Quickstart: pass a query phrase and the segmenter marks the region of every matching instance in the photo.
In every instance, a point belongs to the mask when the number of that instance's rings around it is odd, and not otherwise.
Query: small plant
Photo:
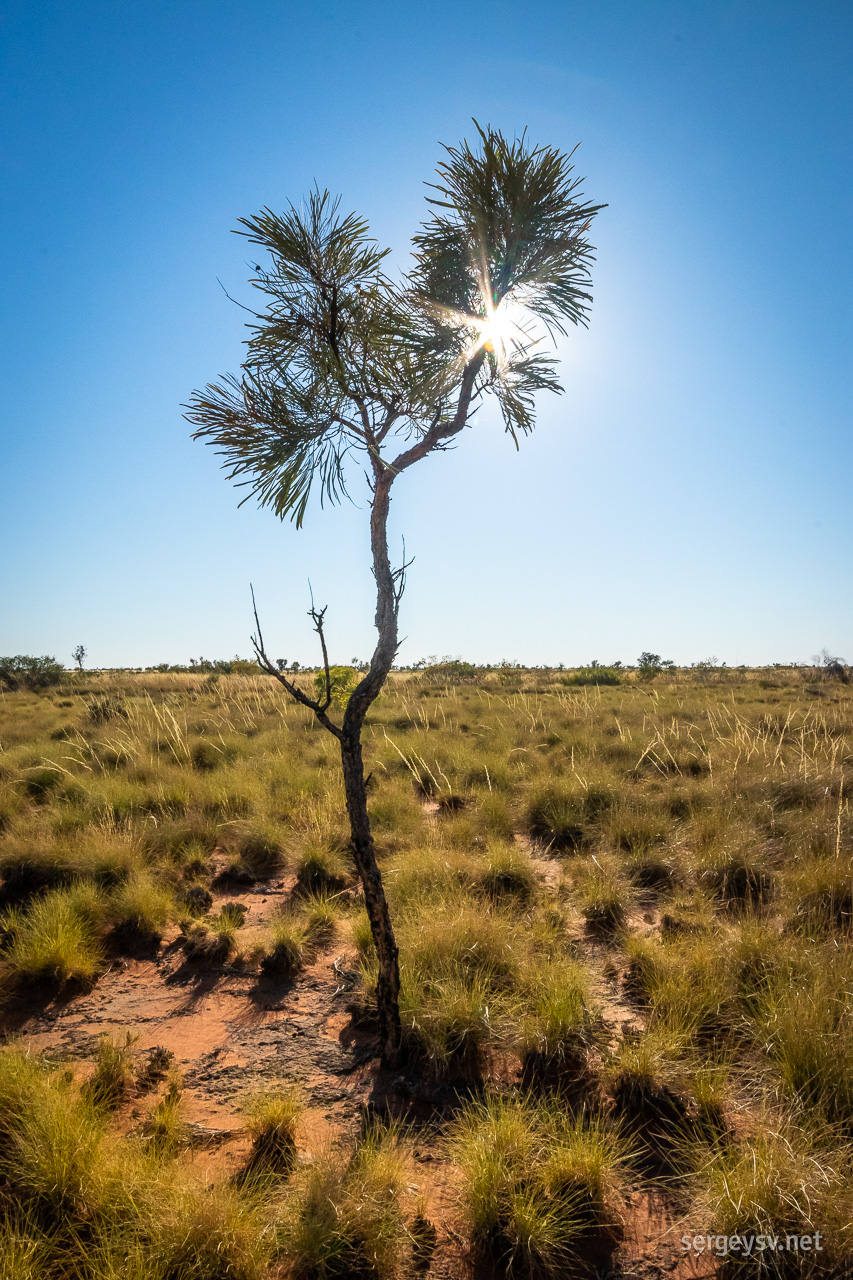
[[[200,772],[209,772],[214,770],[222,764],[225,757],[223,751],[212,742],[208,740],[201,740],[192,744],[190,751],[190,758],[193,768]]]
[[[714,1234],[774,1237],[782,1242],[789,1235],[803,1236],[819,1230],[823,1236],[823,1253],[813,1260],[821,1264],[814,1273],[827,1276],[844,1273],[846,1266],[837,1267],[836,1252],[845,1232],[841,1228],[850,1202],[838,1169],[819,1144],[773,1115],[767,1115],[749,1143],[718,1144],[706,1169],[702,1206]],[[809,1263],[794,1256],[791,1274],[804,1274],[798,1263]],[[767,1275],[778,1273],[767,1268]]]
[[[520,1045],[524,1077],[532,1082],[566,1076],[580,1077],[585,1069],[589,1052],[600,1040],[600,1022],[591,1008],[588,983],[579,965],[566,961],[558,965],[552,962],[542,968],[532,993],[529,1010],[523,1020]]]
[[[140,1066],[137,1077],[137,1087],[142,1090],[148,1090],[167,1077],[174,1061],[174,1055],[172,1051],[162,1046],[154,1046],[148,1053],[146,1061]]]
[[[243,915],[224,911],[219,916],[200,921],[183,921],[180,926],[181,932],[185,939],[184,948],[187,959],[210,964],[220,964],[225,962],[236,949],[236,932],[242,923]]]
[[[237,1179],[242,1183],[289,1176],[296,1163],[295,1129],[303,1108],[295,1089],[287,1091],[258,1095],[245,1102],[249,1131],[254,1141],[248,1159]]]
[[[796,913],[795,920],[798,927],[805,931],[822,931],[828,929],[848,930],[853,924],[853,882],[848,861],[835,858],[819,857],[802,862],[791,874],[789,880],[791,896]]]
[[[372,1276],[382,1280],[410,1275],[406,1267],[411,1257],[412,1240],[406,1224],[401,1203],[406,1181],[398,1130],[370,1122],[351,1153],[329,1152],[302,1171],[293,1188],[284,1227],[284,1247],[298,1274],[336,1280]]]
[[[298,886],[303,892],[311,894],[329,894],[338,892],[343,889],[346,883],[347,865],[342,851],[318,839],[311,838],[303,847],[297,857],[295,866]]]
[[[15,985],[26,983],[51,985],[61,989],[75,984],[84,986],[93,983],[100,971],[103,961],[102,951],[96,940],[96,928],[85,902],[72,890],[57,890],[32,903],[23,922],[17,930],[5,955],[2,966],[8,981]]]
[[[120,696],[111,694],[105,694],[95,698],[87,704],[87,710],[90,721],[96,725],[101,725],[117,719],[128,719],[129,710],[125,699]]]
[[[535,894],[536,882],[533,869],[528,858],[511,846],[498,846],[489,854],[487,862],[478,877],[479,884],[484,892],[491,897],[497,899],[504,897],[514,898],[523,904],[531,901]]]
[[[150,1120],[145,1127],[144,1134],[153,1152],[159,1157],[170,1156],[186,1139],[186,1125],[182,1113],[182,1093],[177,1075],[170,1082],[166,1092],[155,1108]]]
[[[345,708],[352,691],[358,682],[358,673],[350,667],[340,666],[330,666],[329,671],[329,693],[331,697],[331,705],[338,710]],[[320,671],[314,676],[313,686],[315,698],[318,702],[324,701],[327,693],[326,675],[324,671]]]
[[[99,1041],[95,1072],[83,1087],[82,1093],[97,1106],[109,1110],[116,1107],[133,1093],[135,1086],[135,1078],[132,1050],[136,1037],[127,1031],[123,1041],[109,1035],[103,1035]]]
[[[713,853],[707,860],[701,875],[701,881],[729,907],[754,907],[770,898],[773,887],[773,876],[767,869],[766,855],[748,850],[721,850]]]
[[[612,934],[624,927],[626,920],[625,900],[627,895],[624,881],[618,870],[609,862],[603,863],[593,858],[593,864],[586,868],[578,878],[577,896],[582,914],[590,930],[600,934]]]
[[[477,1247],[510,1275],[562,1276],[583,1257],[591,1236],[611,1231],[611,1248],[616,1236],[615,1204],[618,1198],[619,1167],[623,1157],[618,1139],[601,1118],[588,1115],[573,1121],[558,1107],[522,1096],[509,1099],[490,1093],[481,1102],[467,1103],[449,1131],[450,1154],[464,1175],[464,1207],[469,1229]]]
[[[527,825],[530,835],[536,840],[557,852],[570,852],[578,849],[584,840],[583,809],[581,800],[575,793],[552,789],[540,791],[529,803],[527,813]]]
[[[132,873],[112,894],[109,911],[114,924],[114,935],[117,940],[126,944],[157,944],[175,910],[173,898],[149,870],[140,870]]]
[[[240,835],[235,843],[241,863],[256,879],[265,880],[281,872],[285,864],[285,856],[283,847],[275,830],[252,829]]]
[[[284,916],[272,923],[270,930],[270,947],[261,962],[261,969],[264,974],[271,977],[288,977],[297,972],[303,965],[306,946],[308,939],[304,925],[291,917]]]

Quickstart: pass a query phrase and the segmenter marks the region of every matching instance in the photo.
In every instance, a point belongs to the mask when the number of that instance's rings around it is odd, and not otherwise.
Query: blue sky
[[[808,659],[824,646],[853,660],[851,450],[851,112],[853,101],[853,10],[846,1],[724,0],[495,3],[473,9],[453,3],[128,2],[6,2],[0,13],[2,340],[0,651],[69,655],[82,642],[92,665],[140,665],[249,652],[251,580],[274,654],[314,662],[307,581],[326,605],[334,659],[368,655],[373,639],[365,496],[333,512],[313,508],[301,532],[237,501],[211,450],[192,442],[180,409],[194,388],[240,365],[244,318],[219,288],[248,301],[247,246],[230,232],[239,216],[299,199],[316,180],[364,215],[402,268],[441,146],[472,134],[471,117],[566,150],[576,145],[586,196],[609,206],[597,219],[592,324],[560,344],[565,396],[541,399],[537,430],[516,453],[494,412],[481,414],[456,451],[422,463],[395,486],[391,542],[415,556],[403,605],[401,662],[432,654],[542,663],[632,660],[645,648],[687,664],[713,655],[732,664]]]

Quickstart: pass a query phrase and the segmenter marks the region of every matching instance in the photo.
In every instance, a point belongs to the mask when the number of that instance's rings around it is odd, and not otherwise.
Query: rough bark
[[[352,853],[364,891],[365,902],[378,959],[377,999],[381,1048],[384,1065],[395,1066],[400,1057],[401,1029],[399,1009],[400,984],[398,950],[370,829],[361,741],[361,734],[367,711],[381,690],[393,663],[398,647],[397,620],[399,592],[390,563],[387,546],[387,520],[393,475],[376,469],[371,516],[371,549],[377,589],[376,627],[379,638],[367,674],[352,693],[345,712],[340,741],[347,809],[351,828]]]
[[[378,960],[377,1003],[379,1034],[383,1064],[390,1067],[396,1066],[399,1060],[401,1044],[401,1025],[399,1009],[400,982],[397,946],[381,876],[377,865],[373,840],[370,829],[367,806],[367,796],[360,739],[345,737],[340,742],[347,809],[350,823],[352,855],[363,887],[366,907]]]

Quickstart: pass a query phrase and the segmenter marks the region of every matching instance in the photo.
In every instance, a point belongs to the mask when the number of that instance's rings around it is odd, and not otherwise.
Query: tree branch
[[[258,663],[265,672],[275,678],[286,690],[295,701],[310,709],[324,728],[340,740],[342,736],[341,729],[328,718],[326,712],[331,702],[330,674],[323,628],[323,617],[325,610],[315,611],[312,599],[312,607],[309,613],[321,638],[326,682],[326,698],[322,704],[306,695],[297,685],[277,669],[266,653],[253,588],[250,583],[256,629],[256,634],[251,635],[251,641]]]
[[[462,375],[456,410],[452,419],[448,423],[435,419],[421,440],[398,456],[393,463],[388,464],[389,470],[396,475],[428,454],[445,440],[459,433],[466,424],[471,402],[475,392],[475,383],[485,357],[485,350],[481,347],[471,358],[466,365]]]

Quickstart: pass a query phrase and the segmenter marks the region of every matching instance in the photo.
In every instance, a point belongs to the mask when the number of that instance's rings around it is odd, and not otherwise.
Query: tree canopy
[[[488,392],[494,392],[513,440],[533,429],[533,399],[538,390],[560,391],[553,355],[541,349],[546,332],[563,333],[569,323],[585,324],[591,300],[589,275],[594,252],[586,233],[600,207],[582,200],[570,155],[478,126],[480,147],[447,148],[429,196],[430,215],[413,241],[413,269],[395,281],[383,270],[390,250],[378,246],[362,216],[341,213],[340,200],[317,188],[302,206],[277,214],[268,208],[240,222],[239,233],[268,255],[267,266],[257,263],[251,283],[264,297],[263,309],[254,311],[241,374],[227,376],[194,394],[186,415],[198,428],[194,434],[219,448],[230,476],[263,505],[301,525],[314,486],[322,500],[337,501],[345,492],[345,460],[354,451],[367,452],[376,467],[398,473],[432,450],[446,448],[466,424],[472,407]]]

